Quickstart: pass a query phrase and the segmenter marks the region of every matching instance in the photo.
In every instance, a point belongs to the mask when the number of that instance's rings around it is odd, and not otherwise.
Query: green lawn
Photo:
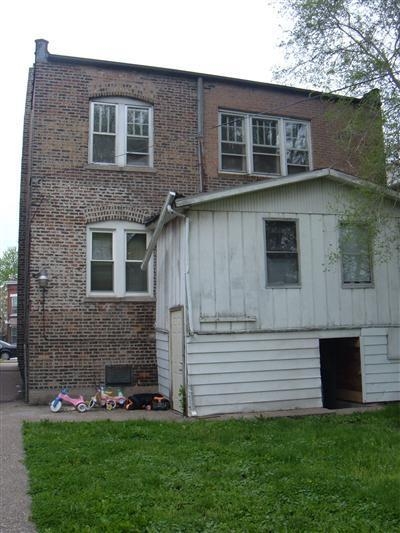
[[[97,532],[102,533],[169,532],[386,532],[400,532],[400,438],[399,407],[392,405],[381,411],[344,416],[216,421],[191,421],[180,423],[164,423],[140,421],[114,422],[46,422],[24,424],[24,439],[32,500],[32,514],[39,533]]]

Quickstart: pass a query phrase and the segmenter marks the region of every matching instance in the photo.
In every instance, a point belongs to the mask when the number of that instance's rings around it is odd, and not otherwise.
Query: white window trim
[[[299,220],[295,218],[282,216],[276,217],[271,216],[263,218],[264,251],[265,279],[266,289],[291,289],[289,288],[297,289],[301,288],[301,256],[299,234],[300,236],[299,225]],[[279,221],[286,222],[295,222],[296,232],[297,256],[298,282],[293,284],[270,284],[268,280],[268,260],[267,256],[268,252],[267,245],[267,238],[266,223],[270,221],[279,222]]]
[[[267,176],[288,176],[287,168],[284,124],[287,122],[294,122],[306,125],[307,131],[307,136],[309,163],[309,171],[313,170],[312,150],[311,141],[311,125],[310,121],[289,117],[280,117],[254,113],[244,113],[223,109],[219,111],[218,146],[218,153],[219,157],[218,162],[219,168],[219,172],[231,174],[249,174]],[[269,172],[263,173],[258,171],[254,171],[253,165],[252,136],[252,127],[251,122],[253,118],[277,121],[280,142],[278,147],[280,152],[280,173],[275,173]],[[242,117],[244,120],[244,141],[246,149],[245,157],[246,159],[246,170],[244,171],[223,169],[222,164],[222,152],[221,148],[223,140],[222,139],[221,116],[226,114]]]
[[[92,165],[97,165],[105,167],[109,166],[122,167],[126,167],[130,169],[141,168],[153,168],[154,162],[154,152],[153,148],[154,142],[153,106],[144,102],[134,99],[119,97],[101,97],[90,100],[89,140],[89,158],[88,163]],[[94,107],[95,104],[115,105],[116,109],[115,126],[116,130],[115,163],[93,161],[93,139]],[[149,165],[128,165],[126,161],[127,152],[126,147],[127,131],[126,133],[127,115],[127,107],[135,107],[148,110],[149,116]]]
[[[144,225],[136,223],[129,223],[121,221],[108,221],[89,224],[87,227],[87,254],[86,277],[87,296],[93,298],[107,298],[152,297],[154,280],[153,277],[153,260],[151,257],[147,271],[148,290],[145,292],[127,292],[125,289],[125,281],[126,273],[125,269],[126,249],[126,234],[129,232],[141,233],[146,234],[146,246],[148,246],[151,236]],[[112,233],[113,237],[113,280],[114,282],[113,291],[91,291],[91,276],[92,244],[92,233],[96,232]]]

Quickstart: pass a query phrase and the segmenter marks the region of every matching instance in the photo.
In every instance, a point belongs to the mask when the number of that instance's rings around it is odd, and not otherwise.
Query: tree
[[[5,250],[0,258],[0,285],[2,285],[7,281],[12,280],[17,278],[18,266],[18,253],[16,247],[10,247]]]
[[[278,7],[285,20],[290,21],[281,45],[285,50],[288,62],[286,67],[275,72],[278,79],[295,84],[298,78],[312,87],[330,93],[362,98],[360,105],[355,106],[349,98],[339,99],[330,120],[336,121],[335,128],[339,133],[338,140],[349,161],[356,161],[361,177],[387,187],[400,184],[400,0],[279,0]],[[339,213],[340,223],[362,223],[368,230],[372,248],[378,260],[386,261],[390,252],[399,247],[400,233],[398,225],[393,219],[382,189],[367,187],[362,195],[358,189],[351,200],[339,198],[332,210]]]
[[[288,66],[276,72],[278,78],[292,81],[298,77],[324,91],[356,96],[360,96],[374,89],[379,89],[386,150],[387,174],[390,181],[400,180],[400,0],[279,0],[279,9],[286,19],[293,22],[281,44],[285,49],[289,61]],[[368,125],[364,124],[358,126],[357,136]],[[356,124],[348,126],[353,131],[357,128]]]

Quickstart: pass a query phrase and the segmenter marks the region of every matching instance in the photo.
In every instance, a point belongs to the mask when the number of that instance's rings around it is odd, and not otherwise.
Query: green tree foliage
[[[371,240],[371,248],[378,260],[387,261],[389,253],[399,248],[400,232],[385,194],[385,187],[400,182],[400,0],[278,0],[278,8],[288,24],[281,45],[286,51],[287,65],[275,73],[279,80],[302,86],[306,84],[327,93],[340,94],[347,98],[339,99],[328,117],[349,167],[355,169],[354,174],[384,187],[358,189],[351,195],[337,199],[331,210],[339,214],[340,222],[363,224]],[[348,96],[362,99],[356,103]],[[392,206],[399,202],[393,199]]]
[[[16,247],[10,247],[6,249],[0,258],[0,285],[2,285],[7,281],[12,280],[17,278],[18,266],[18,253]]]
[[[298,79],[328,92],[336,92],[358,97],[374,89],[379,89],[385,138],[387,176],[392,179],[399,179],[400,171],[400,0],[279,0],[279,9],[287,20],[294,21],[280,45],[285,48],[289,65],[276,73],[278,77],[292,83]],[[368,122],[360,123],[360,116],[347,126],[359,139],[361,131],[368,131]],[[370,160],[377,157],[374,153],[369,156]],[[373,164],[376,172],[376,159]],[[364,156],[370,151],[366,150]]]

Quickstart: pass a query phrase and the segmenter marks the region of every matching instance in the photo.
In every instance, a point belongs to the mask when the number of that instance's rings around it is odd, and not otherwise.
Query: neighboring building
[[[183,246],[174,271],[167,266],[178,252],[175,242],[161,249],[157,258],[146,254],[147,270],[140,269],[155,228],[162,241],[167,236],[156,222],[168,191],[176,191],[180,197],[198,198],[198,194],[223,191],[260,182],[260,191],[281,180],[288,197],[272,218],[287,219],[289,213],[288,238],[296,231],[316,231],[315,225],[299,225],[293,204],[314,213],[314,202],[327,200],[300,176],[315,176],[316,169],[334,168],[342,173],[357,174],[357,164],[345,155],[337,142],[338,132],[328,117],[337,104],[335,98],[294,88],[174,70],[49,54],[46,40],[37,40],[35,67],[30,71],[25,118],[20,215],[19,270],[19,358],[24,370],[26,399],[31,402],[47,401],[62,385],[89,395],[97,383],[124,384],[128,392],[160,389],[164,392],[189,393],[190,414],[224,411],[223,386],[214,381],[209,384],[221,400],[211,408],[197,409],[197,391],[190,388],[190,372],[182,373],[182,388],[172,385],[175,368],[169,364],[168,347],[175,342],[186,348],[184,368],[189,364],[189,344],[206,331],[227,335],[226,324],[213,324],[218,307],[212,312],[193,302],[191,320],[196,321],[196,329],[187,322],[189,314],[173,315],[174,306],[190,306],[188,281],[182,277],[186,258]],[[257,243],[260,227],[245,224],[245,218],[256,206],[245,203],[245,194],[226,208],[224,214],[210,217],[206,200],[204,215],[189,203],[182,206],[200,220],[198,239],[209,238],[218,230],[232,240],[235,230],[246,241]],[[251,312],[237,310],[232,301],[228,311],[252,318],[230,322],[229,332],[245,329],[247,335],[264,330],[273,313],[271,329],[280,335],[288,334],[286,329],[303,330],[293,306],[300,301],[286,290],[285,303],[277,301],[264,320],[252,303]],[[216,256],[219,266],[214,272],[223,273],[228,261],[239,261],[244,248],[233,248],[231,255],[224,257],[227,247],[220,241],[222,248],[202,248],[205,274]],[[355,339],[358,328],[371,328],[384,337],[386,324],[378,313],[376,320],[347,317]],[[257,255],[251,257],[251,274],[260,284],[251,283],[250,291],[263,294],[264,265]],[[243,293],[249,282],[242,268],[243,279],[222,276],[222,293],[232,283],[232,297]],[[169,335],[168,319],[156,318],[156,298],[159,312],[169,315],[177,328],[185,327],[194,337],[183,342],[183,335]],[[307,330],[338,329],[336,322],[316,323],[307,315]],[[219,300],[220,293],[206,277],[201,286],[207,298]],[[283,404],[258,404],[249,400],[247,409],[278,408]],[[321,388],[319,368],[314,359],[313,389]],[[309,265],[298,262],[303,280],[310,276]],[[363,289],[364,298],[380,298],[379,294]],[[214,355],[203,345],[201,349],[211,364]],[[363,99],[348,101],[355,109],[363,105]],[[317,332],[308,344],[312,345],[315,360]],[[260,212],[268,222],[268,209],[259,205]],[[190,231],[186,237],[190,247],[196,241]],[[313,396],[313,404],[321,404],[321,394]],[[183,224],[178,218],[164,229]],[[174,393],[174,407],[181,407]],[[358,396],[361,401],[370,401],[370,397]],[[291,406],[300,405],[294,396]],[[388,320],[396,320],[394,310]],[[281,368],[282,381],[288,379]],[[156,338],[159,356],[157,365]]]
[[[3,336],[5,341],[12,344],[17,344],[17,280],[10,280],[4,284],[6,291],[6,313],[4,318],[3,331]]]

